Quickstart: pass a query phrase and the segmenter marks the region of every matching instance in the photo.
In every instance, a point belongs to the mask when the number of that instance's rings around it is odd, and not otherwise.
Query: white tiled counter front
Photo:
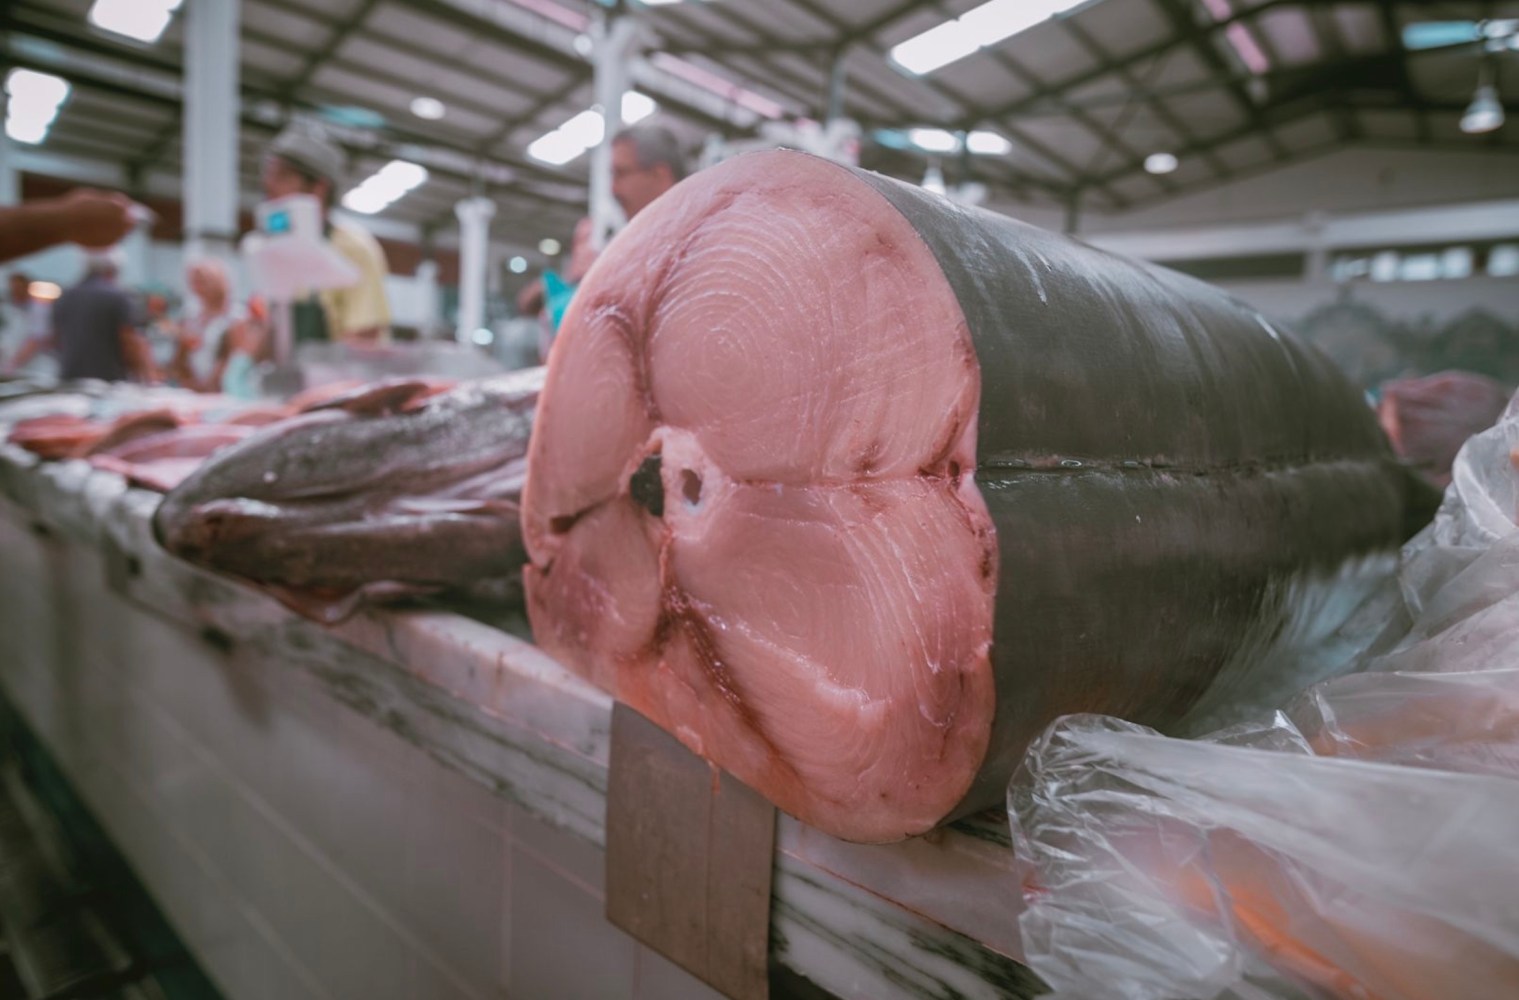
[[[167,557],[152,540],[148,520],[158,498],[79,463],[41,464],[17,449],[0,445],[0,685],[100,819],[208,972],[230,998],[639,998],[679,1000],[717,995],[603,920],[603,823],[610,701],[511,632],[445,611],[371,612],[331,629],[303,620],[257,591]],[[889,848],[843,844],[783,817],[778,838],[772,942],[775,963],[844,998],[1004,998],[1032,994],[1032,979],[1016,964],[1018,885],[1003,830],[994,818]]]

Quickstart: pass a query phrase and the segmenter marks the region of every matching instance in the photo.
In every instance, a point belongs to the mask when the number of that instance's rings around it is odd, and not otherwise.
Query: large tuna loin
[[[1360,395],[1326,361],[1221,292],[1178,274],[1097,251],[1005,217],[964,209],[907,185],[798,153],[749,154],[693,177],[640,215],[603,255],[583,284],[555,348],[531,446],[523,507],[529,613],[540,644],[802,820],[849,840],[891,841],[1000,800],[1023,747],[1056,715],[1091,710],[1165,726],[1289,625],[1304,576],[1331,577],[1348,563],[1387,556],[1402,538],[1403,477]]]

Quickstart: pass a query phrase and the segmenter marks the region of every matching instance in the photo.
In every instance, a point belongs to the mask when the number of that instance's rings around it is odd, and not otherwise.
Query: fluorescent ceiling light
[[[658,106],[654,100],[643,94],[635,91],[624,92],[621,102],[622,120],[628,124],[633,124],[647,117],[655,112]]]
[[[983,130],[969,132],[966,142],[968,150],[974,154],[987,155],[1005,155],[1011,152],[1012,144],[1008,139],[996,132]]]
[[[561,252],[562,247],[559,241],[550,237],[541,240],[538,246],[540,252],[547,256],[551,257],[556,255]]]
[[[900,43],[890,50],[891,59],[908,71],[918,75],[926,74],[950,64],[979,49],[993,45],[1049,18],[1077,6],[1086,0],[989,0],[953,20],[945,22]]]
[[[528,268],[528,263],[526,259],[520,255],[511,257],[508,263],[508,267],[512,274],[521,274],[526,272]]]
[[[894,61],[914,74],[923,75],[956,61],[980,49],[983,45],[957,20],[944,23],[893,47],[889,54]]]
[[[1179,165],[1178,159],[1175,155],[1165,152],[1159,152],[1148,155],[1144,162],[1144,167],[1147,172],[1157,175],[1168,174],[1175,171]]]
[[[88,21],[103,30],[128,37],[144,43],[155,43],[166,29],[175,11],[181,4],[182,0],[96,0],[88,14]]]
[[[8,97],[5,127],[7,136],[18,143],[37,144],[44,140],[71,88],[69,82],[61,77],[16,67],[7,75],[5,87]]]
[[[435,98],[424,96],[420,96],[413,99],[410,104],[410,110],[415,116],[427,120],[440,120],[446,115],[446,107],[441,101]]]
[[[376,214],[427,180],[428,172],[425,167],[408,161],[392,160],[345,195],[341,202],[344,208],[363,214]]]
[[[527,148],[529,155],[541,161],[554,165],[562,165],[568,163],[598,144],[604,136],[605,126],[603,116],[597,110],[588,110],[579,113],[558,128],[533,141]]]
[[[954,134],[946,130],[934,128],[914,128],[909,131],[909,137],[913,144],[926,151],[935,152],[953,152],[959,148],[959,138]]]
[[[959,150],[961,140],[957,134],[939,128],[915,128],[908,131],[908,137],[912,144],[927,152],[950,153]],[[1012,145],[1010,141],[998,133],[986,130],[975,130],[965,136],[965,145],[969,152],[980,155],[1004,155],[1011,151]]]
[[[1264,75],[1270,68],[1269,60],[1261,46],[1246,26],[1240,23],[1232,23],[1225,28],[1225,35],[1231,46],[1249,71],[1256,76]]]
[[[1478,87],[1471,103],[1464,112],[1459,124],[1461,131],[1468,134],[1482,134],[1494,131],[1503,126],[1505,119],[1504,109],[1491,82],[1484,82]]]
[[[1270,68],[1270,62],[1252,31],[1242,21],[1233,21],[1224,30],[1226,41],[1249,72],[1257,76],[1264,75]],[[1203,0],[1203,4],[1217,22],[1227,21],[1235,15],[1228,0]]]
[[[528,154],[537,160],[557,166],[567,164],[597,145],[603,140],[606,130],[605,120],[599,109],[593,108],[579,113],[557,128],[533,141],[527,148]],[[622,97],[622,119],[629,123],[636,122],[657,111],[658,104],[647,96],[635,91],[628,91]]]

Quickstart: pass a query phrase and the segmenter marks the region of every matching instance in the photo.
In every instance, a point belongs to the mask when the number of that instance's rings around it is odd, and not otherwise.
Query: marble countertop
[[[302,669],[317,677],[332,697],[553,826],[603,846],[611,699],[570,673],[532,644],[522,616],[477,609],[473,616],[450,610],[369,610],[333,628],[301,618],[255,588],[180,561],[156,546],[149,522],[159,498],[80,461],[45,463],[12,446],[0,444],[0,493],[29,512],[37,527],[98,546],[111,584],[142,609],[218,641],[244,643],[270,662],[271,669]],[[841,996],[967,998],[1034,996],[1038,983],[1018,962],[1019,883],[1003,816],[987,814],[904,843],[877,847],[841,842],[782,815],[778,828],[771,943],[774,960]]]

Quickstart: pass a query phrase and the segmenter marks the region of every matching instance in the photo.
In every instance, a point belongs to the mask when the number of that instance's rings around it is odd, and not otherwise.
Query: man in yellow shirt
[[[298,193],[314,194],[322,205],[326,238],[337,251],[350,261],[360,274],[356,285],[322,292],[294,305],[295,340],[301,342],[328,340],[352,343],[383,343],[389,339],[390,312],[384,286],[387,264],[380,244],[366,229],[330,216],[346,166],[342,151],[314,126],[296,124],[286,128],[271,144],[263,165],[262,182],[266,198],[272,199]]]

